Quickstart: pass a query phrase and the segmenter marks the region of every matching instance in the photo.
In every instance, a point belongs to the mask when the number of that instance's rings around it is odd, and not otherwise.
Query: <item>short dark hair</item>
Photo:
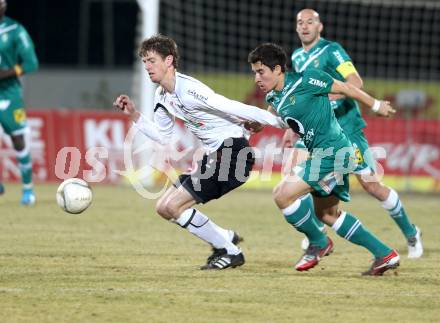
[[[145,56],[148,51],[153,51],[157,53],[164,59],[169,55],[173,56],[173,65],[176,69],[178,66],[179,57],[178,48],[176,42],[172,38],[159,34],[151,37],[143,41],[139,49],[138,54],[141,58]]]
[[[281,68],[282,73],[286,72],[287,57],[286,53],[282,47],[276,44],[272,43],[263,43],[255,48],[254,50],[249,53],[248,58],[248,63],[253,64],[259,62],[267,66],[273,71],[278,64]]]

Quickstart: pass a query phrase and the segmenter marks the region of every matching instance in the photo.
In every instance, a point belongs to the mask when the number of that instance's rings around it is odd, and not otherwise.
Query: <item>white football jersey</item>
[[[152,139],[162,144],[168,144],[173,133],[175,118],[181,119],[186,127],[200,140],[206,150],[213,151],[219,148],[225,139],[244,137],[247,131],[239,124],[246,120],[255,121],[265,125],[269,125],[280,128],[284,126],[283,121],[267,111],[229,99],[216,93],[203,83],[189,76],[176,72],[175,79],[175,88],[173,93],[169,93],[159,86],[155,92],[153,123],[142,116],[135,124],[139,130]]]

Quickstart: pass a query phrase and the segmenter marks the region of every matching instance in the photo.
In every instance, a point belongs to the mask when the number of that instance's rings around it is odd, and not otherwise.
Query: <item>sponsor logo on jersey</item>
[[[313,128],[309,130],[308,130],[304,137],[303,138],[304,143],[307,145],[309,145],[313,139],[315,134],[314,135],[314,130]]]
[[[204,123],[194,116],[186,115],[184,120],[183,120],[185,124],[186,124],[190,127],[193,127],[199,129],[203,128],[206,130],[211,128],[206,127],[205,123]]]
[[[309,79],[308,83],[312,85],[315,85],[323,88],[327,87],[327,83],[323,81],[312,78],[309,78]]]
[[[333,54],[339,62],[339,63],[343,63],[344,61],[343,57],[342,56],[339,51],[335,50],[337,51],[332,52]]]
[[[206,125],[202,122],[198,122],[190,120],[185,120],[185,123],[199,129],[204,127]]]
[[[296,100],[296,97],[293,95],[292,94],[289,98],[291,104],[295,104]]]
[[[361,152],[357,145],[354,143],[353,142],[353,146],[355,149],[355,157],[354,159],[356,164],[360,164],[364,162],[364,160]]]
[[[208,97],[207,96],[203,96],[203,95],[196,92],[195,90],[189,89],[187,92],[187,93],[195,98],[195,99],[203,101],[207,101]]]
[[[14,118],[15,122],[19,124],[24,122],[26,119],[26,114],[23,108],[19,108],[21,109],[14,110],[13,113]]]
[[[314,67],[317,68],[319,67],[320,63],[318,59],[315,59],[314,62]]]

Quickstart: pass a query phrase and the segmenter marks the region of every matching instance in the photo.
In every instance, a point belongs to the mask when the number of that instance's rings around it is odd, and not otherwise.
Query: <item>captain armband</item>
[[[16,76],[21,76],[23,74],[23,70],[21,66],[17,64],[17,65],[14,66],[14,71],[15,69]]]
[[[337,72],[345,78],[349,75],[353,73],[357,73],[357,71],[352,62],[350,61],[346,61],[338,66],[336,69]]]

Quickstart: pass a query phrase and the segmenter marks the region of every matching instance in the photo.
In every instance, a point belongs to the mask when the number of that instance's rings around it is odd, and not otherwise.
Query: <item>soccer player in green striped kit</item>
[[[32,182],[32,163],[29,144],[29,129],[27,125],[22,94],[22,88],[19,78],[21,75],[35,71],[38,67],[38,60],[36,56],[33,43],[29,35],[25,29],[21,24],[5,15],[7,5],[6,0],[0,0],[0,123],[4,131],[11,139],[16,152],[16,156],[21,175],[23,186],[21,203],[24,205],[33,205],[36,200]],[[0,195],[5,191],[2,183],[0,183]]]
[[[360,113],[359,106],[355,100],[339,95],[329,95],[331,104],[339,124],[355,148],[357,157],[365,162],[364,167],[356,171],[355,175],[364,190],[377,199],[395,222],[402,232],[406,239],[408,247],[408,258],[418,258],[422,256],[423,250],[420,229],[412,224],[395,190],[382,184],[378,179],[372,182],[371,177],[375,176],[375,161],[370,152],[368,142],[362,130],[366,124]],[[318,13],[311,9],[303,9],[297,14],[296,31],[302,43],[302,47],[295,50],[291,55],[292,67],[296,72],[301,73],[310,69],[318,69],[324,71],[337,80],[349,83],[358,88],[362,88],[363,82],[353,64],[351,59],[341,45],[336,42],[328,41],[320,36],[323,26]],[[290,145],[295,139],[292,131],[287,130],[283,140],[283,146]],[[302,242],[303,250],[307,248],[308,242],[306,237]],[[304,147],[300,139],[294,147],[300,148]],[[319,223],[322,230],[324,225]],[[371,180],[365,180],[366,176]]]
[[[333,250],[333,241],[321,232],[311,216],[310,202],[305,200],[312,192],[316,215],[320,220],[332,227],[339,236],[353,243],[364,247],[372,253],[375,259],[364,275],[382,275],[385,271],[399,266],[400,258],[397,252],[382,242],[365,227],[356,216],[339,208],[339,201],[350,201],[348,178],[350,173],[364,166],[362,161],[357,160],[353,146],[338,124],[328,97],[328,93],[341,94],[351,97],[369,106],[380,115],[387,117],[395,112],[388,102],[376,100],[361,90],[349,84],[334,79],[328,74],[314,68],[301,73],[286,73],[287,56],[280,46],[267,43],[259,46],[249,54],[248,60],[255,75],[255,81],[262,91],[267,93],[266,100],[273,112],[280,116],[289,127],[302,138],[311,157],[301,164],[301,168],[285,176],[274,190],[274,200],[288,222],[298,230],[307,233],[310,240],[310,245],[295,267],[299,271],[307,270],[315,266],[323,256],[328,255]]]

